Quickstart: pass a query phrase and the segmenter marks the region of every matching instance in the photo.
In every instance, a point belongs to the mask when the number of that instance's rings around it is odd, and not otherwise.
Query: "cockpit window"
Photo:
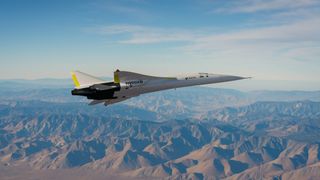
[[[208,73],[199,73],[200,77],[199,75],[200,78],[207,77],[208,77]]]

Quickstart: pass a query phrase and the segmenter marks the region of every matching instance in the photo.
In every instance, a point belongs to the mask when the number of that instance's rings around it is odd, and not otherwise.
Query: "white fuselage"
[[[178,77],[176,78],[168,78],[146,79],[137,79],[129,80],[124,82],[120,82],[121,90],[117,92],[115,92],[115,96],[120,97],[130,97],[137,96],[141,94],[170,89],[180,88],[183,87],[199,85],[215,83],[231,81],[242,79],[245,79],[242,77],[237,76],[221,75],[204,73],[200,73],[194,75]]]

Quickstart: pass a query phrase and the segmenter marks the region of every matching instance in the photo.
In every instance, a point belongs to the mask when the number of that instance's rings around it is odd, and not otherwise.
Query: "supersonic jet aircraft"
[[[199,85],[232,81],[243,79],[247,79],[246,77],[242,77],[229,75],[221,75],[217,74],[201,73],[180,77],[159,77],[140,74],[132,72],[115,70],[114,75],[114,82],[107,82],[103,80],[85,73],[78,71],[71,72],[75,87],[72,91],[72,95],[86,96],[87,98],[93,100],[88,104],[93,105],[100,103],[104,103],[105,106],[112,104],[120,102],[128,99],[132,97],[138,96],[141,94],[170,89]]]

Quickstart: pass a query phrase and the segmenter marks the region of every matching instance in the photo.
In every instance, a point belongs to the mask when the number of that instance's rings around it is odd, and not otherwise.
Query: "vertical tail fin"
[[[114,73],[114,83],[120,83],[119,72],[121,72],[117,69]]]
[[[89,86],[95,84],[97,84],[105,82],[104,80],[98,78],[82,72],[78,71],[75,71],[71,72],[72,79],[74,83],[76,88],[88,87]]]

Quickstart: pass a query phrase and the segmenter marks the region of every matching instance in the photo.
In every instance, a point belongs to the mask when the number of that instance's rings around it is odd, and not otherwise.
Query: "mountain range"
[[[12,86],[1,88],[0,101],[0,173],[1,179],[33,179],[37,178],[48,179],[88,179],[89,174],[91,179],[217,179],[318,179],[320,175],[320,101],[320,91],[311,92],[295,91],[264,91],[244,92],[227,89],[217,89],[204,87],[180,89],[144,95],[110,107],[99,106],[88,106],[84,100],[69,95],[69,89],[65,87],[53,89],[28,87],[21,89]]]

